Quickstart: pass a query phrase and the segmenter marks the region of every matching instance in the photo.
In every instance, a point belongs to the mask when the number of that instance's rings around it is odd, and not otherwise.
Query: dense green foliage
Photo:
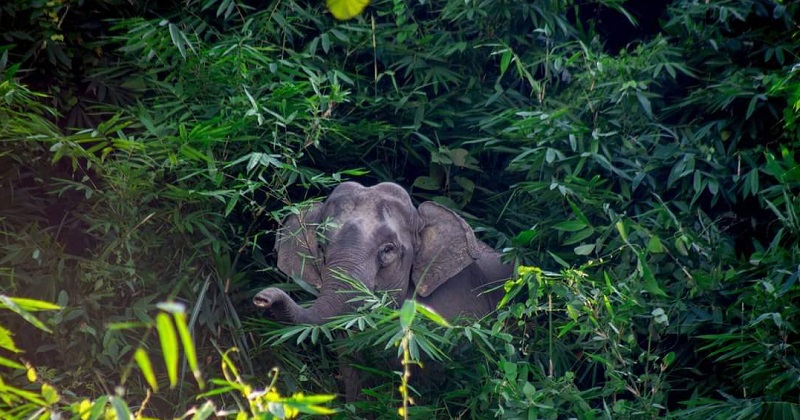
[[[0,318],[43,381],[61,390],[61,404],[109,395],[139,348],[160,349],[153,337],[107,325],[122,322],[156,323],[156,301],[187,301],[201,369],[213,378],[222,347],[238,346],[246,377],[257,381],[276,364],[282,372],[277,387],[286,392],[336,393],[334,350],[371,349],[362,364],[375,377],[369,400],[341,406],[342,412],[393,416],[406,398],[397,390],[401,380],[377,353],[435,360],[410,378],[411,414],[441,417],[616,418],[787,418],[800,416],[800,306],[800,29],[800,4],[777,0],[643,1],[377,0],[353,21],[336,22],[322,2],[209,0],[176,2],[84,1],[12,2],[0,5],[0,236],[0,294],[54,301],[64,309],[39,316],[54,333],[47,334],[18,318]],[[461,212],[484,239],[521,267],[496,315],[474,324],[444,326],[412,311],[385,308],[385,295],[366,296],[363,311],[318,327],[282,327],[262,319],[247,303],[257,288],[282,281],[270,253],[277,223],[305,199],[321,196],[342,179],[399,182],[418,200],[435,200]],[[155,379],[162,385],[145,407],[159,417],[184,414],[198,391],[188,381],[173,391],[169,372]],[[133,373],[124,384],[129,405],[141,405],[154,381]],[[30,387],[18,365],[0,368],[2,381]],[[299,296],[310,295],[295,284],[284,284]]]

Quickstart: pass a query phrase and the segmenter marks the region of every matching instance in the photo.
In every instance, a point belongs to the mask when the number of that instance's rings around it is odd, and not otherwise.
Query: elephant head
[[[351,309],[347,302],[352,296],[341,292],[351,287],[334,274],[340,272],[361,282],[371,290],[390,291],[401,301],[416,294],[423,299],[430,296],[451,278],[474,263],[485,250],[486,246],[477,241],[472,230],[463,219],[447,208],[432,202],[426,202],[415,208],[405,190],[394,183],[382,183],[368,188],[354,182],[347,182],[338,186],[325,201],[287,218],[276,242],[278,265],[279,269],[290,276],[298,276],[321,290],[318,297],[310,308],[302,308],[280,289],[267,287],[254,297],[255,306],[269,309],[273,316],[279,320],[297,323],[320,324]]]

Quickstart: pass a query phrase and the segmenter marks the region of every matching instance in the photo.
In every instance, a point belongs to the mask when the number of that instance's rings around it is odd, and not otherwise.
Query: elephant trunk
[[[347,307],[344,296],[339,296],[324,290],[309,308],[303,308],[295,304],[292,309],[288,310],[284,317],[294,323],[309,324],[319,325],[325,323],[331,318],[346,312]]]
[[[282,307],[276,307],[272,310],[276,318],[294,323],[311,324],[319,325],[325,323],[331,318],[351,311],[353,306],[347,301],[356,296],[346,291],[354,289],[346,282],[341,280],[341,276],[349,277],[357,281],[362,281],[369,286],[370,280],[374,280],[375,274],[370,277],[363,268],[353,264],[344,263],[340,264],[332,263],[323,275],[323,285],[319,296],[309,308],[303,308],[298,305],[287,296]]]

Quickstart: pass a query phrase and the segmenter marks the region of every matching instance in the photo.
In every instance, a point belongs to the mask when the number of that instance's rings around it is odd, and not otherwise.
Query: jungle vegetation
[[[196,0],[147,2],[135,0],[9,0],[0,5],[0,408],[3,418],[285,417],[334,410],[339,417],[510,418],[800,418],[800,3],[787,0],[376,0],[351,21],[334,20],[321,0]],[[266,320],[249,303],[255,291],[277,283],[301,300],[314,295],[277,272],[272,249],[278,223],[306,200],[323,196],[342,180],[399,182],[419,201],[434,200],[459,212],[485,241],[519,266],[495,315],[468,324],[442,325],[412,305],[393,309],[380,294],[363,297],[363,310],[321,326],[284,326]],[[350,405],[336,398],[337,352],[356,350],[368,355],[361,369],[374,379],[365,400]],[[405,385],[386,359],[420,360],[431,375],[413,375]]]

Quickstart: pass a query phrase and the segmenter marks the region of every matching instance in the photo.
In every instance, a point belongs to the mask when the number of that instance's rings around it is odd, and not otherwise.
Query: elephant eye
[[[393,260],[397,257],[396,248],[394,244],[389,243],[385,244],[380,248],[379,257],[381,265],[385,266],[393,262]]]

